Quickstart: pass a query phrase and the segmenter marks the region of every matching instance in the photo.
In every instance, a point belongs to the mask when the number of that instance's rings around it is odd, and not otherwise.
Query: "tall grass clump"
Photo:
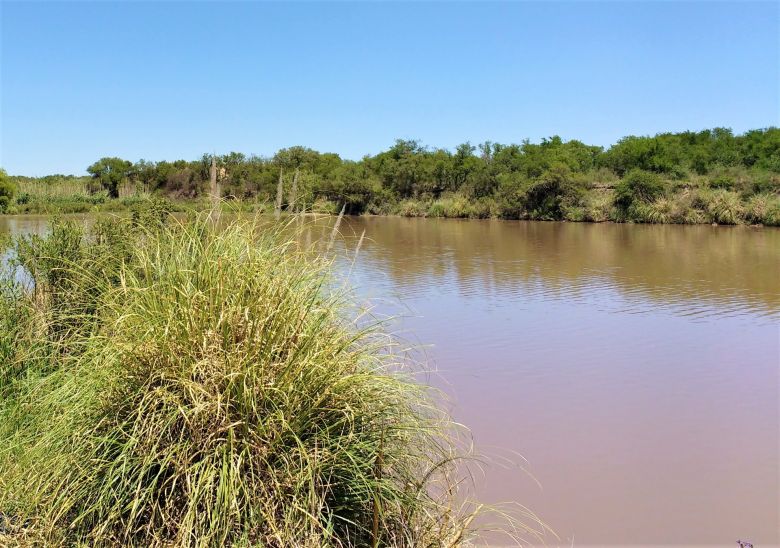
[[[9,397],[17,380],[24,371],[18,359],[18,354],[23,346],[25,331],[29,326],[29,309],[24,306],[19,298],[19,288],[9,280],[3,280],[0,284],[0,402]],[[2,242],[0,242],[0,254],[2,254]]]
[[[749,222],[757,224],[762,224],[766,226],[780,226],[780,196],[768,194],[758,194],[750,198],[747,204],[747,212],[746,216]]]
[[[712,221],[719,224],[739,224],[743,221],[744,209],[738,194],[734,192],[725,190],[716,190],[711,196],[707,206],[707,211]]]
[[[100,288],[77,312],[90,329],[69,329],[70,343],[49,355],[53,366],[47,374],[29,376],[14,402],[0,400],[0,515],[12,516],[19,529],[44,543],[101,546],[454,546],[466,541],[472,516],[466,507],[455,504],[454,461],[458,454],[449,422],[425,387],[413,381],[390,338],[351,305],[349,296],[331,276],[329,259],[299,248],[294,235],[247,220],[217,228],[203,216],[191,221],[131,232],[115,269],[93,269],[88,262],[69,261],[60,267],[67,271],[68,292],[82,285]]]

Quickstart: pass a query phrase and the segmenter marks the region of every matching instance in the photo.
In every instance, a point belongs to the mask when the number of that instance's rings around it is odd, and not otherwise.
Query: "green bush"
[[[546,171],[526,188],[523,200],[524,209],[532,219],[547,220],[557,220],[564,219],[564,210],[580,205],[584,192],[584,186],[581,180],[577,179],[565,166],[555,165]]]
[[[11,204],[16,191],[16,186],[10,179],[4,170],[0,168],[0,214],[5,212]]]
[[[710,187],[714,189],[733,190],[735,186],[735,181],[733,177],[727,174],[720,174],[712,179],[710,182]]]
[[[469,218],[476,217],[476,210],[474,206],[474,202],[461,194],[446,195],[432,202],[427,212],[427,216],[432,217],[459,218]]]
[[[429,206],[426,202],[414,199],[407,199],[398,204],[395,210],[396,214],[408,217],[424,217],[428,214]]]
[[[628,211],[632,206],[638,203],[642,204],[646,204],[654,200],[664,194],[665,190],[665,186],[660,176],[654,173],[637,169],[633,169],[627,173],[615,187],[615,205],[624,211]]]
[[[612,191],[604,190],[592,190],[586,194],[583,209],[583,220],[591,222],[603,222],[613,218],[612,209],[614,200]]]
[[[759,170],[754,172],[753,175],[752,184],[749,192],[753,194],[773,194],[780,195],[780,174],[767,171],[763,171]]]

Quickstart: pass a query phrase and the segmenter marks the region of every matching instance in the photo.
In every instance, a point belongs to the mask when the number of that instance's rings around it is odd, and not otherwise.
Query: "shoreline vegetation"
[[[488,142],[475,146],[465,142],[454,151],[424,147],[418,141],[399,140],[388,150],[354,162],[303,147],[284,148],[269,158],[232,153],[220,156],[204,155],[197,161],[153,162],[103,158],[87,168],[89,176],[57,175],[36,178],[4,175],[0,178],[0,214],[43,214],[125,211],[153,196],[167,198],[177,210],[208,209],[214,190],[222,200],[234,202],[233,209],[246,212],[303,211],[335,215],[339,213],[441,218],[485,218],[574,221],[700,224],[705,223],[780,226],[780,128],[770,127],[736,135],[725,127],[696,132],[664,133],[651,137],[627,136],[607,149],[557,137],[512,146]]]
[[[326,241],[303,246],[294,222],[273,223],[258,217],[217,224],[215,211],[174,218],[161,201],[150,201],[127,218],[104,218],[87,225],[57,218],[48,236],[23,236],[12,243],[13,264],[0,274],[0,543],[4,546],[49,545],[129,546],[460,546],[473,538],[485,509],[464,497],[462,460],[473,458],[459,429],[444,412],[430,389],[415,380],[415,373],[392,335],[357,305],[341,280],[334,280]],[[521,535],[542,535],[546,529],[527,512],[521,514],[535,529],[499,512],[503,531],[515,540]]]

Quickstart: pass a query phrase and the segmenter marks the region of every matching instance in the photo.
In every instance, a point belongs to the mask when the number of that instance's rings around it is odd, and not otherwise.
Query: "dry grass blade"
[[[335,242],[335,240],[339,232],[340,225],[343,218],[345,212],[346,204],[343,204],[339,214],[334,224],[327,247],[327,250],[331,250]]]

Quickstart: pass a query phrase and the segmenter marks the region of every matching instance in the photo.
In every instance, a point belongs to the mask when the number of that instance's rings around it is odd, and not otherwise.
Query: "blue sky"
[[[451,148],[464,141],[518,142],[556,134],[606,146],[626,135],[726,126],[737,131],[780,124],[780,3],[719,2],[375,3],[140,3],[1,2],[2,35],[0,164],[11,174],[81,173],[97,158],[110,155],[132,160],[193,159],[208,151],[270,155],[282,147],[300,144],[353,159],[388,148],[396,138],[416,138],[428,145]]]

